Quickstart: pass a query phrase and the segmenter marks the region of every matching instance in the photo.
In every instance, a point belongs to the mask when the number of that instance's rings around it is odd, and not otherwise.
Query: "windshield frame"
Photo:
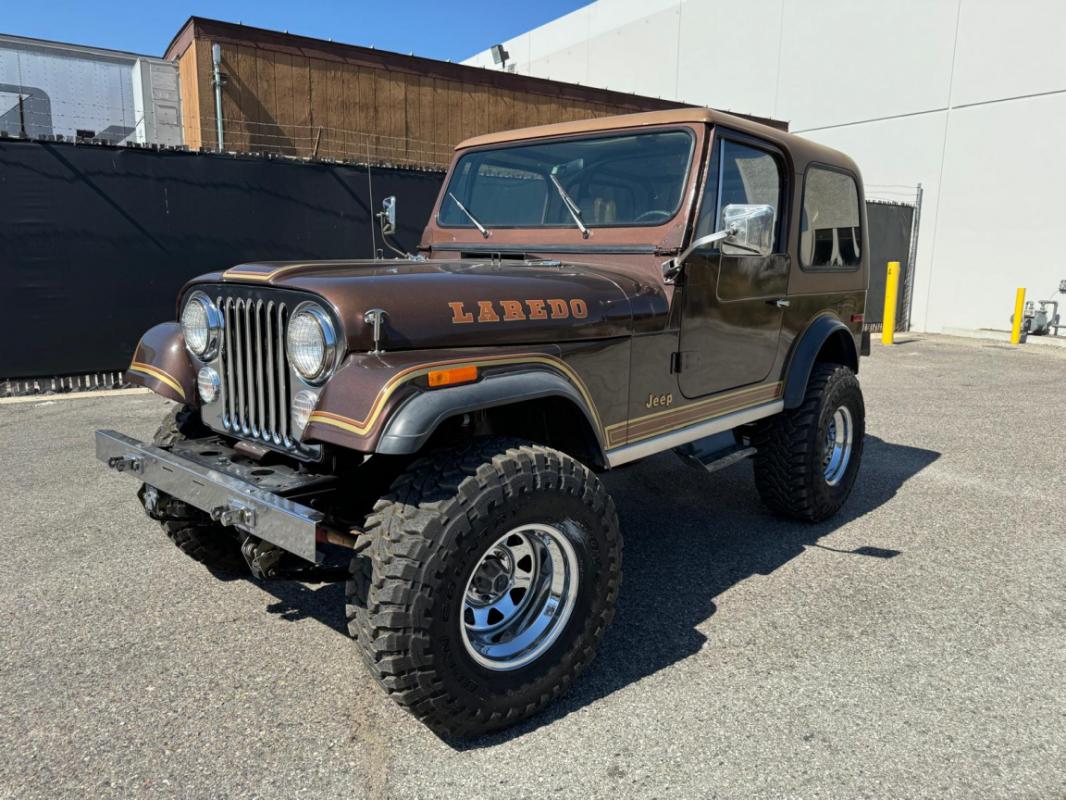
[[[509,141],[483,147],[471,148],[458,153],[447,174],[448,181],[443,185],[441,194],[432,218],[432,223],[441,230],[478,232],[473,224],[447,224],[441,218],[444,207],[461,163],[467,156],[499,150],[511,150],[526,147],[532,147],[559,142],[616,139],[631,136],[681,132],[688,137],[689,146],[687,158],[681,174],[681,186],[675,206],[665,219],[645,222],[599,223],[584,222],[590,231],[618,229],[642,229],[657,228],[671,224],[686,207],[699,138],[692,126],[684,124],[631,128],[621,128],[563,136]],[[571,219],[564,222],[534,225],[484,225],[490,231],[543,231],[578,230]]]

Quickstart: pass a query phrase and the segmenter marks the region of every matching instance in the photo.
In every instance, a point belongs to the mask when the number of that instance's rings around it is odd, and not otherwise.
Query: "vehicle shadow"
[[[667,453],[603,476],[616,502],[625,539],[623,583],[616,616],[601,645],[596,659],[568,694],[536,717],[500,733],[471,740],[446,742],[457,750],[477,749],[508,741],[552,722],[700,651],[707,639],[697,628],[716,612],[715,598],[749,576],[769,574],[813,546],[860,557],[890,559],[900,552],[866,544],[849,550],[819,545],[819,539],[888,502],[905,482],[940,457],[938,452],[885,442],[867,435],[859,479],[845,507],[829,521],[810,525],[780,519],[770,514],[758,499],[749,464],[743,463],[710,475]],[[267,581],[258,584],[278,599],[267,610],[293,620],[312,618],[345,635],[343,584],[308,585],[287,581]]]
[[[683,463],[674,454],[664,454],[603,477],[617,504],[625,540],[623,562],[624,576],[616,616],[601,645],[596,659],[566,696],[530,720],[496,734],[472,740],[447,742],[458,751],[492,746],[535,730],[700,651],[707,638],[696,629],[716,612],[715,598],[749,576],[770,574],[832,532],[888,502],[907,480],[939,458],[939,452],[889,443],[867,435],[859,479],[845,507],[829,521],[810,525],[779,519],[768,512],[759,500],[748,463],[740,464],[710,475]],[[867,544],[844,552],[860,557],[890,559],[900,552]]]

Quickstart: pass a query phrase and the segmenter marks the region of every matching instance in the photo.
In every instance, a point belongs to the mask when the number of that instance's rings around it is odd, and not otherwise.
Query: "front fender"
[[[416,453],[421,449],[442,422],[449,418],[475,411],[532,400],[554,397],[561,397],[573,403],[583,414],[591,430],[597,431],[593,413],[575,385],[561,375],[546,368],[537,368],[532,370],[492,375],[474,383],[421,393],[412,396],[391,415],[377,444],[377,452],[399,455]],[[597,435],[601,458],[605,462],[602,444]]]
[[[125,376],[126,382],[147,387],[158,394],[183,404],[198,405],[198,396],[196,390],[196,369],[189,357],[185,347],[180,322],[168,322],[154,326],[141,337]]]
[[[303,442],[326,442],[361,452],[415,453],[442,420],[459,413],[547,396],[560,396],[572,400],[586,415],[602,449],[602,430],[590,394],[578,375],[560,358],[557,346],[499,352],[499,348],[420,351],[399,351],[394,353],[349,355],[322,391],[303,436]],[[473,365],[479,369],[479,381],[466,385],[429,389],[426,376],[433,369]]]

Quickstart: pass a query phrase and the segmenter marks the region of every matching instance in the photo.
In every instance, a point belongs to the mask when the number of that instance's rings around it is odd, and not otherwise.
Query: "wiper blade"
[[[479,231],[484,238],[489,238],[489,232],[478,220],[458,199],[453,193],[449,192],[448,195],[462,212],[463,212]]]
[[[565,190],[555,174],[551,173],[549,176],[564,204],[577,226],[581,231],[583,238],[588,238],[589,234],[589,230],[583,222],[581,218],[581,211],[576,203]]]

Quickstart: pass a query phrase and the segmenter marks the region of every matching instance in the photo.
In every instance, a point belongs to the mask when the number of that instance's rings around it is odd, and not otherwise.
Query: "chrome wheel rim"
[[[853,440],[853,423],[851,413],[847,407],[841,405],[834,413],[827,427],[823,448],[822,464],[824,477],[828,485],[833,486],[837,485],[845,474],[850,458]]]
[[[557,639],[566,626],[576,601],[578,585],[578,568],[576,552],[569,539],[557,527],[541,524],[528,524],[513,529],[502,536],[484,552],[468,579],[462,600],[461,627],[462,640],[467,652],[479,665],[492,670],[505,671],[526,666],[542,655]]]

